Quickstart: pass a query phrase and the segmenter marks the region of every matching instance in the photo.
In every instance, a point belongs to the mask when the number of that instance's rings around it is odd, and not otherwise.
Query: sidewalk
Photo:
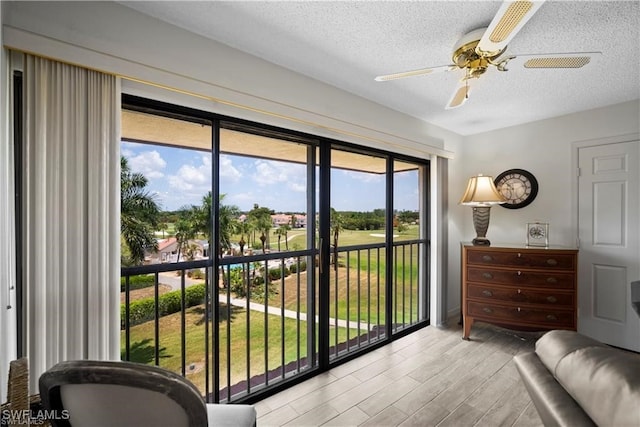
[[[376,326],[361,322],[348,321],[341,319],[329,318],[330,326],[344,327],[353,329],[368,330],[372,329]],[[279,316],[283,314],[285,318],[298,319],[298,314],[301,321],[307,321],[307,317],[306,313],[298,313],[295,311],[272,306],[268,306],[268,314]],[[159,283],[171,286],[172,290],[177,290],[181,288],[181,277],[171,273],[159,273]],[[250,310],[261,312],[265,312],[265,305],[258,303],[252,301],[249,305]],[[239,307],[246,308],[246,300],[242,299],[230,298],[231,305]],[[191,279],[185,276],[185,286],[187,287],[196,283],[202,283],[203,279]],[[219,302],[223,303],[227,303],[227,295],[219,295]],[[316,316],[316,323],[320,319]]]

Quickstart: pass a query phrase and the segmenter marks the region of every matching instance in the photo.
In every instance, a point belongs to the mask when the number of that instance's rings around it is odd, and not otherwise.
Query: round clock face
[[[511,209],[516,209],[524,207],[530,204],[536,197],[538,190],[538,184],[536,178],[528,171],[521,169],[511,169],[502,173],[495,178],[494,183],[497,189],[507,201],[500,206]]]
[[[543,227],[541,226],[532,226],[534,227],[530,228],[529,233],[530,237],[534,238],[535,239],[540,239],[545,237],[546,233]]]

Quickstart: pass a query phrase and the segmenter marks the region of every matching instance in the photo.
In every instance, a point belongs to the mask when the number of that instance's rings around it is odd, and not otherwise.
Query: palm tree
[[[248,212],[247,217],[253,229],[261,233],[260,238],[262,244],[263,254],[268,241],[268,237],[270,230],[272,226],[272,220],[271,215],[272,211],[268,208],[264,207],[259,207],[259,204],[255,204],[252,210]]]
[[[236,220],[240,213],[239,208],[234,205],[224,205],[222,202],[226,194],[220,194],[219,199],[219,216],[218,220],[219,230],[219,249],[221,254],[223,249],[231,249],[231,238],[234,232],[236,225]]]
[[[240,234],[239,247],[240,245],[240,252],[243,256],[244,252],[244,248],[247,243],[244,239],[245,234],[248,240],[252,230],[251,225],[248,221],[240,221],[238,220],[235,225],[235,232]]]
[[[178,253],[176,262],[180,262],[180,255],[187,250],[189,244],[189,240],[194,239],[197,231],[196,230],[195,222],[193,220],[193,216],[191,211],[187,209],[182,209],[181,217],[175,224],[175,236],[178,246]]]
[[[121,235],[130,255],[128,259],[121,259],[123,265],[132,264],[130,265],[141,264],[144,260],[146,249],[157,250],[158,245],[154,232],[157,223],[160,210],[155,195],[145,190],[149,180],[142,174],[132,172],[125,157],[121,156]]]
[[[284,229],[281,226],[275,230],[275,234],[277,235],[278,239],[278,252],[282,251],[281,250],[281,239],[285,234],[286,233]]]
[[[219,229],[218,254],[221,255],[223,250],[231,248],[231,237],[234,231],[236,219],[240,212],[238,207],[234,205],[224,205],[222,202],[226,194],[219,194],[219,210],[218,225]],[[202,233],[208,241],[210,250],[213,248],[211,239],[212,235],[212,193],[209,192],[203,197],[201,206],[196,206],[192,207],[193,226],[196,231]]]
[[[261,232],[260,239],[262,243],[262,252],[265,253],[266,246],[266,242],[268,239],[268,235],[271,229],[272,225],[272,221],[270,215],[263,215],[258,217],[256,221],[256,229]]]
[[[165,233],[168,229],[168,225],[165,221],[161,221],[158,225],[158,228],[161,232],[162,230],[162,237],[164,240],[165,236]]]
[[[330,209],[330,214],[331,230],[333,234],[334,246],[334,254],[333,259],[334,267],[337,271],[338,265],[338,241],[340,232],[343,230],[344,224],[344,220],[341,214],[340,214],[333,208]]]
[[[280,231],[285,240],[285,246],[287,252],[289,250],[288,243],[288,230],[289,232],[291,230],[291,226],[288,224],[282,224],[277,231]]]

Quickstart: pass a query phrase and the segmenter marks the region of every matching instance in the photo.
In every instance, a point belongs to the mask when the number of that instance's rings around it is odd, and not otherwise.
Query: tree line
[[[172,212],[162,212],[156,196],[147,190],[148,180],[143,174],[132,172],[126,158],[121,155],[121,265],[126,266],[143,264],[146,252],[158,250],[158,242],[155,235],[156,230],[164,232],[168,229],[168,224],[173,224],[173,234],[178,244],[178,259],[182,256],[188,259],[193,257],[196,248],[189,241],[200,238],[207,240],[210,250],[214,247],[219,256],[232,249],[233,243],[237,243],[242,255],[246,246],[264,250],[270,246],[270,232],[273,226],[271,217],[275,212],[271,209],[254,204],[253,208],[247,212],[244,221],[239,220],[242,212],[237,206],[224,204],[225,194],[220,194],[218,202],[218,229],[219,238],[215,245],[212,244],[212,193],[208,192],[202,199],[200,205],[191,205]],[[331,207],[331,230],[335,246],[337,245],[339,233],[343,230],[378,230],[385,227],[385,209],[375,209],[371,212],[337,211]],[[288,242],[288,232],[297,226],[295,213],[291,213],[290,223],[280,225],[275,231],[279,252],[281,248],[281,242],[284,238],[285,249],[289,251]],[[394,227],[418,221],[418,212],[402,211],[395,214]],[[238,242],[231,242],[234,236],[239,237]]]

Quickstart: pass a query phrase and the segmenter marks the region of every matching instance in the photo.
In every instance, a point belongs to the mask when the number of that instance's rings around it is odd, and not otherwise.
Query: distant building
[[[287,224],[291,225],[292,221],[292,216],[295,216],[295,228],[305,228],[307,225],[307,220],[306,215],[300,214],[274,214],[276,215],[271,215],[272,221],[273,226],[276,228]]]
[[[302,214],[283,214],[281,213],[272,215],[271,214],[272,226],[276,228],[287,224],[291,225],[291,217],[295,216],[295,228],[306,228],[307,224],[307,219],[306,215]],[[247,221],[247,215],[243,214],[238,217],[238,221],[243,222]]]
[[[173,263],[178,262],[178,243],[176,237],[170,237],[166,239],[158,239],[158,250],[153,252],[148,252],[147,256],[145,259],[148,264],[166,263]],[[207,240],[189,240],[188,244],[195,247],[194,259],[198,259],[207,258],[209,246]],[[187,261],[185,252],[180,252],[180,262]]]

